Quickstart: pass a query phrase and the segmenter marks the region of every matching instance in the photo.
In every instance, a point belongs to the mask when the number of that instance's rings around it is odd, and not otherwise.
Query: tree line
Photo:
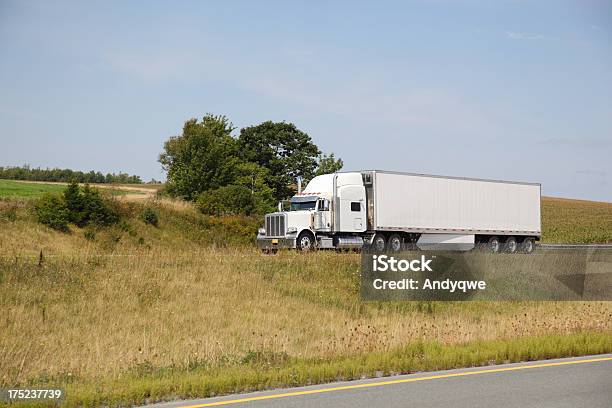
[[[32,168],[27,165],[19,167],[0,167],[0,179],[5,179],[35,181],[60,182],[97,183],[142,184],[141,177],[134,175],[130,175],[126,173],[108,173],[105,175],[98,171],[93,171],[85,172],[66,169],[53,168],[53,169]]]
[[[200,120],[192,119],[185,122],[181,135],[168,138],[158,159],[167,174],[166,192],[173,196],[196,202],[204,213],[216,215],[265,213],[273,208],[276,202],[289,198],[296,193],[296,178],[301,177],[306,183],[316,175],[336,172],[342,168],[343,162],[332,154],[326,155],[316,146],[309,135],[291,123],[267,121],[257,125],[240,129],[237,136],[231,135],[235,128],[226,116],[207,114]]]

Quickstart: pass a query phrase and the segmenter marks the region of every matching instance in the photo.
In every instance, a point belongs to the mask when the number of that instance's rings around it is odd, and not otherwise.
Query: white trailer
[[[287,247],[295,247],[305,250],[315,248],[359,248],[365,244],[371,244],[378,250],[398,251],[411,246],[433,248],[437,245],[457,244],[464,250],[478,245],[484,246],[493,252],[534,251],[534,240],[539,240],[541,234],[540,217],[540,184],[429,175],[372,170],[359,172],[336,173],[315,177],[303,191],[292,198],[292,211],[266,215],[266,227],[260,230],[258,237],[259,246],[265,250]]]

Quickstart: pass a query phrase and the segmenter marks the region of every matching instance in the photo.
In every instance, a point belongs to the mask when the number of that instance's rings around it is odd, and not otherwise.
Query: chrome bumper
[[[288,238],[274,238],[263,236],[257,236],[257,246],[263,250],[275,249],[296,248],[296,237]]]

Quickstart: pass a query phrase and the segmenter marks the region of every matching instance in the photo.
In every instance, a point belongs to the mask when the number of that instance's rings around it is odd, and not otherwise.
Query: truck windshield
[[[306,201],[304,202],[291,202],[290,211],[311,210],[315,209],[316,203],[316,201]]]

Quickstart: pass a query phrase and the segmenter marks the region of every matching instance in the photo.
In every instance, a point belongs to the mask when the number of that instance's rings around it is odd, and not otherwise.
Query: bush
[[[242,214],[249,215],[253,213],[256,207],[255,199],[251,191],[246,187],[239,185],[228,185],[216,189],[203,192],[197,199],[197,205],[202,213],[210,215],[237,215]]]
[[[69,213],[69,218],[71,222],[81,227],[88,225],[105,226],[113,224],[117,222],[119,217],[110,207],[106,205],[98,190],[90,188],[88,184],[81,189],[76,182],[72,182],[65,190],[63,196],[66,207]]]
[[[82,198],[84,209],[83,208],[84,214],[82,221],[83,225],[92,224],[98,226],[107,226],[118,222],[119,218],[105,203],[98,190],[90,188],[89,185],[84,185]]]
[[[156,211],[152,208],[150,207],[146,207],[142,212],[139,217],[146,223],[152,225],[156,227],[158,226],[158,215]]]
[[[69,221],[77,225],[82,225],[85,216],[84,211],[84,206],[83,199],[80,188],[77,183],[73,181],[66,188],[63,193],[63,197],[66,208],[68,211]]]
[[[35,206],[35,211],[38,222],[57,230],[65,232],[69,230],[68,225],[70,218],[69,211],[68,211],[64,202],[59,196],[50,194],[44,194],[38,201]]]
[[[118,222],[119,216],[117,212],[106,204],[104,200],[96,189],[91,188],[87,185],[81,189],[76,182],[72,182],[65,190],[62,196],[51,195],[47,194],[39,199],[35,206],[36,215],[39,222],[58,230],[68,231],[68,223],[73,223],[80,227],[84,227],[89,225],[96,226],[106,226]]]

